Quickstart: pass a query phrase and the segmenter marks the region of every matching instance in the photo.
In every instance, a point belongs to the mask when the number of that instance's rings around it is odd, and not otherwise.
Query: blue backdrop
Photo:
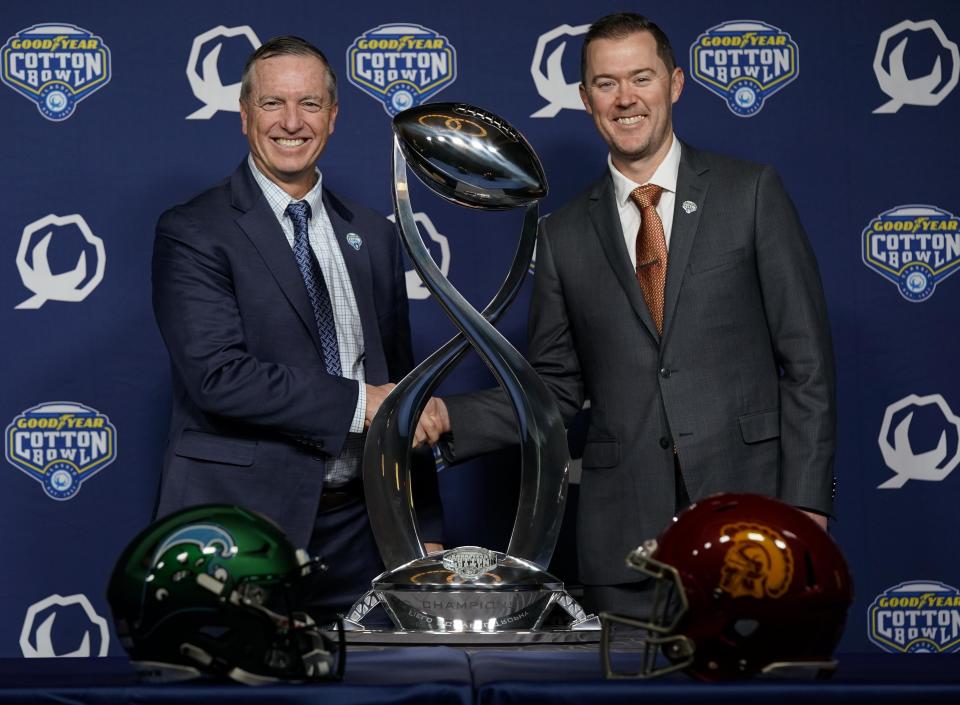
[[[605,150],[576,96],[579,46],[587,24],[606,12],[630,9],[651,15],[669,34],[688,81],[674,115],[678,135],[695,146],[775,164],[794,199],[817,252],[829,303],[839,371],[838,497],[834,532],[850,559],[858,590],[843,646],[846,650],[940,651],[960,648],[956,511],[960,385],[951,363],[958,341],[955,325],[960,279],[948,279],[960,262],[956,176],[960,6],[947,0],[794,3],[682,1],[643,5],[565,0],[513,4],[496,13],[488,5],[289,2],[278,8],[251,2],[78,3],[6,3],[0,13],[0,110],[5,144],[0,156],[0,321],[4,334],[0,407],[6,455],[0,477],[3,582],[0,586],[0,657],[121,653],[108,626],[104,584],[120,548],[150,519],[169,410],[168,360],[150,308],[149,263],[158,213],[229,174],[247,153],[236,107],[240,68],[254,46],[276,34],[299,33],[325,50],[340,79],[340,118],[320,165],[333,188],[389,214],[390,111],[427,99],[470,101],[502,115],[525,134],[542,158],[550,183],[546,213],[591,183],[605,168]],[[481,307],[502,281],[519,233],[520,213],[488,214],[457,209],[418,187],[412,201],[452,282]],[[475,543],[503,549],[512,523],[517,474],[513,456],[508,453],[441,474],[450,544]],[[452,333],[451,325],[411,278],[412,323],[417,356],[424,357]],[[473,356],[446,382],[442,392],[479,388],[491,380]],[[500,327],[522,349],[528,286]],[[575,580],[571,540],[565,533],[554,568],[567,580]]]

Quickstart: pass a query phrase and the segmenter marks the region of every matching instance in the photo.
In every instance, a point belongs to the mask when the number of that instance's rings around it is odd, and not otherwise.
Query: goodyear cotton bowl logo
[[[382,102],[387,113],[391,116],[422,103],[457,79],[456,51],[446,38],[431,30],[416,24],[386,24],[372,29],[355,39],[347,51],[348,78],[351,83],[372,97]]]
[[[101,38],[77,26],[61,23],[35,25],[10,37],[0,50],[2,57],[2,79],[4,83],[25,97],[35,102],[42,115],[51,121],[61,121],[70,118],[79,102],[106,85],[111,79],[111,64],[110,51]]]
[[[71,498],[80,490],[80,485],[116,459],[116,430],[107,416],[94,409],[72,402],[53,402],[39,405],[18,415],[7,428],[5,439],[6,458],[10,463],[42,484],[44,491],[54,500],[66,500]]]
[[[937,581],[909,581],[888,589],[878,596],[868,608],[868,638],[884,651],[895,653],[950,653],[960,650],[960,590]]]
[[[904,205],[887,211],[874,218],[863,231],[863,260],[865,265],[896,285],[904,299],[913,302],[923,302],[932,295],[937,284],[953,274],[960,265],[960,222],[956,216],[945,210],[930,205]]]
[[[725,100],[730,110],[739,117],[750,117],[761,111],[765,100],[797,78],[799,74],[798,47],[789,34],[771,25],[759,21],[741,20],[721,24],[700,35],[690,48],[690,64],[694,80]]]

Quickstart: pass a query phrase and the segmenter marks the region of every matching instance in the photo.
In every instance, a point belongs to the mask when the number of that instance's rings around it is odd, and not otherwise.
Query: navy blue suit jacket
[[[307,546],[323,488],[324,462],[340,452],[356,408],[358,382],[326,374],[311,304],[294,257],[281,227],[244,161],[228,180],[163,214],[158,222],[153,257],[153,303],[156,317],[171,358],[173,390],[172,416],[157,509],[158,517],[192,504],[231,502],[261,512],[278,522],[297,546]],[[376,385],[399,380],[412,366],[407,300],[399,242],[390,223],[382,216],[324,190],[323,199],[353,287],[363,329],[366,382]],[[345,239],[352,232],[363,242],[356,250]]]

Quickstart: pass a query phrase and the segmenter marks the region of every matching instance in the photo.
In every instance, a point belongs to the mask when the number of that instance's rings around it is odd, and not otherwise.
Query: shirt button
[[[667,367],[666,369],[665,367],[660,369],[659,374],[664,378],[669,378],[671,374],[671,372]]]

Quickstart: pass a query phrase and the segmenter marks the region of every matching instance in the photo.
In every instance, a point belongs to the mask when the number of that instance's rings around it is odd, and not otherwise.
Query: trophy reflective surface
[[[393,196],[399,235],[423,282],[460,332],[405,377],[385,400],[368,431],[363,460],[363,481],[371,526],[387,571],[373,580],[372,590],[359,600],[345,618],[350,640],[386,643],[472,643],[598,641],[599,621],[586,613],[546,569],[557,542],[566,499],[569,459],[565,430],[553,398],[533,369],[493,325],[516,297],[532,259],[536,238],[539,200],[546,195],[546,180],[538,158],[523,136],[497,115],[463,103],[424,104],[394,117]],[[421,410],[441,381],[472,345],[491,371],[514,409],[521,455],[520,497],[510,541],[505,553],[474,546],[464,546],[427,555],[419,538],[410,480],[411,442]],[[505,281],[483,312],[477,312],[439,271],[414,221],[407,179],[408,165],[433,192],[458,205],[485,210],[525,209],[520,240]],[[367,630],[363,621],[378,604],[387,612],[395,630]]]

